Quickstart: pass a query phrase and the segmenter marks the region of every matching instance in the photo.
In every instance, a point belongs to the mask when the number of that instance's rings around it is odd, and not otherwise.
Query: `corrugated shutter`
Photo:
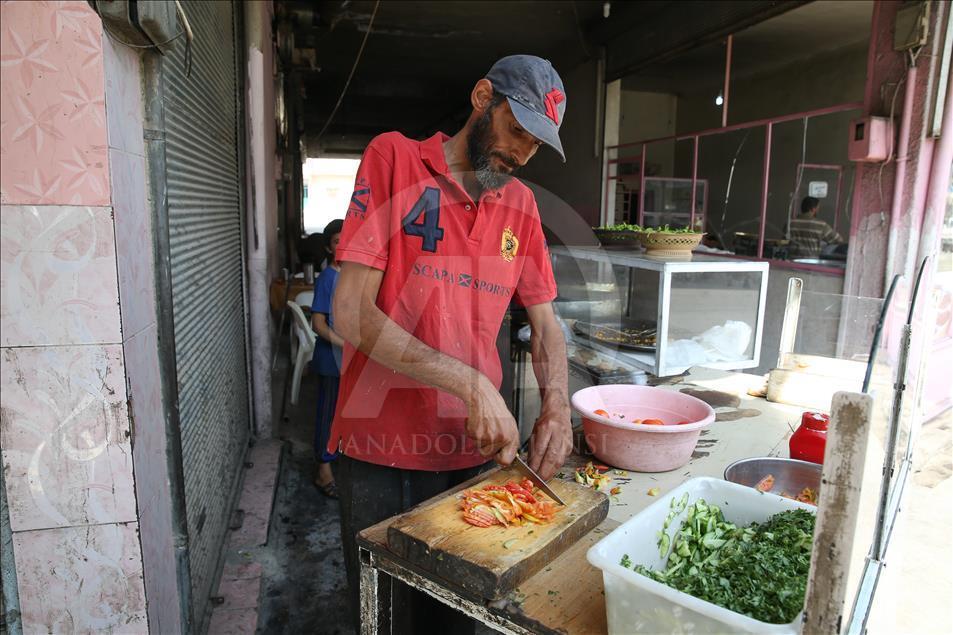
[[[236,64],[236,22],[231,2],[183,2],[193,33],[191,76],[186,77],[186,47],[181,39],[163,61],[162,80],[165,101],[166,159],[174,334],[191,581],[194,623],[202,625],[215,578],[248,437],[249,424],[243,294],[243,262],[240,197],[238,84]]]

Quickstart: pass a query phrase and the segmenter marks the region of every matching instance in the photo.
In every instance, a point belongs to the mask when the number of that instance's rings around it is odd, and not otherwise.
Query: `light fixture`
[[[715,105],[719,107],[723,105],[724,101],[723,93],[724,92],[720,91],[719,92],[715,99]]]
[[[603,5],[603,17],[605,18],[609,18],[611,10],[611,4],[609,1],[605,1]]]

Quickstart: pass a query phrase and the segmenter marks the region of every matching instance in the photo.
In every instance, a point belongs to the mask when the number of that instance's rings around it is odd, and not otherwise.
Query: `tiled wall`
[[[146,596],[150,603],[148,626],[155,633],[179,630],[162,404],[160,396],[152,257],[143,145],[138,53],[105,40],[99,19],[85,2],[4,2],[0,7],[2,50],[0,190],[0,363],[2,367],[2,414],[0,436],[24,632],[112,631],[141,633],[147,629]]]
[[[143,111],[141,81],[141,60],[138,52],[107,38],[103,40],[110,176],[116,240],[122,339],[130,411],[134,422],[133,461],[140,522],[141,544],[150,631],[163,634],[180,632],[180,610],[174,548],[164,406],[161,395],[156,306],[152,214],[147,202],[147,169],[143,136]]]

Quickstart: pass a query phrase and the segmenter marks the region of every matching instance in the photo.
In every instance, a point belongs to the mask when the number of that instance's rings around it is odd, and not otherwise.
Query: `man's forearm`
[[[531,339],[531,349],[533,368],[541,394],[543,410],[560,409],[568,409],[568,376],[566,347],[562,332],[554,320],[543,329],[534,329]]]
[[[358,329],[350,329],[345,338],[359,350],[375,361],[415,380],[441,389],[460,398],[467,403],[480,381],[487,381],[482,373],[457,359],[433,349],[418,339],[384,314],[376,305],[369,306],[365,305],[360,313]]]

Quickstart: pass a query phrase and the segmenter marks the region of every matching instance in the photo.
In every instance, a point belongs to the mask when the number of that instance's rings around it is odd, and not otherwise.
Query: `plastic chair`
[[[299,293],[295,296],[294,303],[300,307],[304,307],[309,310],[313,303],[314,291],[304,291]],[[297,337],[293,327],[289,329],[289,349],[291,357],[294,358],[296,349]],[[308,320],[307,316],[305,316],[306,323]]]
[[[312,358],[317,336],[311,328],[301,308],[296,302],[288,301],[287,305],[292,315],[293,322],[292,327],[297,345],[297,351],[292,351],[294,363],[291,398],[291,404],[297,404],[299,395],[301,379],[305,367]]]
[[[304,291],[297,294],[294,301],[297,305],[306,307],[310,308],[313,304],[314,292],[312,291]]]

